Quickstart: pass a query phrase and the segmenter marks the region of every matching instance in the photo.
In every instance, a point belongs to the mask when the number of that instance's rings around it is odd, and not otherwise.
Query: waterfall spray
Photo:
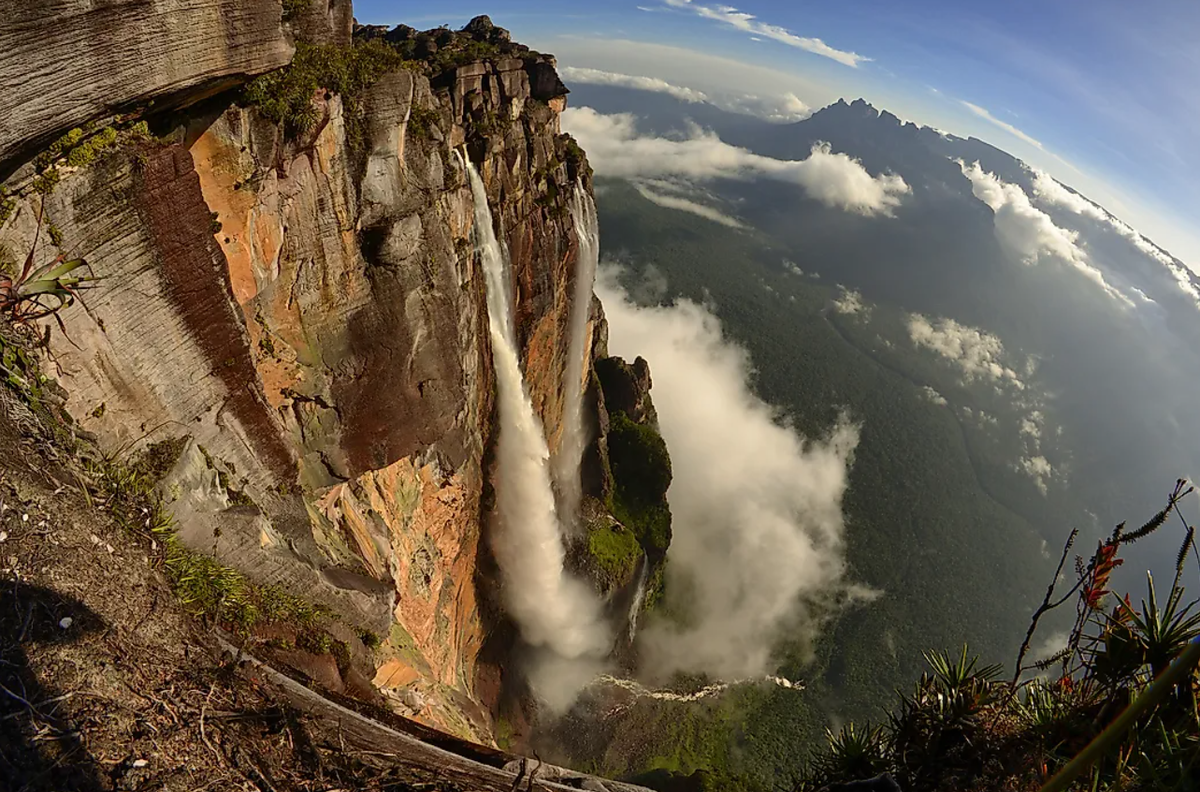
[[[596,208],[582,181],[577,181],[570,201],[570,212],[578,241],[578,253],[575,284],[570,319],[569,353],[564,373],[564,428],[561,444],[553,460],[553,471],[559,497],[560,513],[568,526],[577,526],[582,496],[580,469],[583,454],[588,441],[583,408],[584,377],[587,370],[588,323],[599,256],[599,229]]]
[[[492,545],[503,579],[505,601],[525,640],[533,646],[545,648],[563,660],[604,658],[612,644],[602,617],[600,602],[585,585],[564,572],[564,551],[549,470],[549,455],[543,429],[533,409],[520,367],[512,309],[511,275],[507,252],[496,235],[484,185],[473,163],[463,157],[474,200],[474,242],[485,272],[489,328],[497,389],[499,422],[495,482],[498,523],[492,530]]]

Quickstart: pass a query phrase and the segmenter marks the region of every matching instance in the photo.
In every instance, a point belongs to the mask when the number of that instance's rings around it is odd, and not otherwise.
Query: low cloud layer
[[[889,174],[872,177],[859,162],[844,154],[832,152],[827,145],[816,144],[808,158],[796,161],[773,159],[725,143],[712,133],[694,127],[685,140],[645,136],[637,133],[635,117],[629,114],[602,114],[588,107],[566,109],[562,117],[563,127],[575,136],[588,152],[590,161],[600,175],[631,179],[678,178],[700,181],[720,178],[745,179],[764,177],[797,185],[810,197],[827,205],[863,215],[890,215],[910,189],[899,175]]]
[[[985,379],[1010,384],[1018,390],[1024,389],[1024,385],[1015,370],[1006,364],[1006,354],[1002,341],[996,336],[979,329],[960,324],[952,319],[943,318],[932,321],[919,314],[911,314],[908,321],[909,335],[914,344],[934,351],[960,368],[966,380]]]
[[[1091,264],[1086,253],[1077,245],[1077,233],[1058,227],[1046,213],[1033,206],[1028,196],[1019,185],[1004,182],[994,175],[983,170],[977,162],[970,165],[960,162],[963,173],[971,183],[974,196],[993,209],[995,234],[1000,244],[1027,264],[1036,264],[1046,258],[1056,259],[1068,265],[1105,292],[1110,297],[1128,307],[1134,307],[1131,300],[1109,284],[1100,270]]]
[[[564,80],[571,83],[611,86],[665,94],[685,102],[695,104],[705,103],[729,111],[753,116],[774,123],[795,122],[809,117],[812,113],[812,108],[791,91],[778,95],[764,95],[740,93],[708,93],[695,89],[673,84],[659,78],[618,73],[589,68],[563,66],[559,71]]]
[[[658,78],[631,75],[604,71],[590,68],[566,67],[559,68],[560,76],[567,82],[613,86],[666,94],[685,102],[694,103],[704,103],[710,100],[704,92],[684,87],[674,85]]]
[[[856,592],[846,584],[841,503],[859,434],[856,425],[841,419],[822,439],[804,439],[748,387],[752,367],[745,352],[723,336],[718,319],[704,307],[685,300],[669,307],[640,307],[618,286],[614,268],[603,268],[597,285],[610,325],[610,348],[616,355],[643,355],[651,364],[654,398],[662,431],[671,452],[674,476],[668,495],[673,514],[673,539],[669,554],[669,590],[688,590],[689,626],[683,627],[662,620],[648,624],[641,633],[642,653],[649,675],[666,675],[675,671],[702,672],[727,680],[755,676],[771,671],[772,652],[781,637],[812,638],[826,606],[845,601]]]
[[[872,60],[853,52],[835,49],[818,38],[804,37],[795,34],[783,27],[762,22],[755,16],[727,5],[705,5],[689,0],[663,0],[666,6],[691,12],[704,18],[712,20],[759,38],[769,39],[825,57],[854,68],[860,63]]]
[[[793,93],[789,92],[780,95],[728,94],[716,94],[709,102],[722,109],[753,116],[774,123],[788,123],[803,120],[812,115],[812,108]]]
[[[1038,200],[1108,224],[1116,232],[1127,239],[1142,253],[1158,261],[1165,266],[1181,291],[1200,309],[1200,288],[1194,283],[1188,270],[1167,253],[1158,247],[1132,227],[1084,197],[1068,189],[1044,171],[1033,169],[1035,195]],[[1147,302],[1155,302],[1135,288],[1140,298]]]
[[[690,213],[732,228],[744,228],[744,224],[733,217],[711,207],[686,198],[660,192],[645,184],[635,181],[634,186],[643,197],[660,206]]]

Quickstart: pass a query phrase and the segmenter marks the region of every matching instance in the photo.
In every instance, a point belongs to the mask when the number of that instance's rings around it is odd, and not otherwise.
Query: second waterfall
[[[566,661],[604,658],[612,645],[600,602],[591,589],[565,572],[562,532],[551,482],[550,458],[543,428],[534,410],[522,372],[513,317],[512,273],[505,245],[497,238],[484,184],[473,163],[465,161],[474,201],[474,242],[485,273],[490,337],[496,376],[499,420],[495,480],[498,525],[491,526],[492,545],[502,576],[506,607],[517,623],[525,641],[535,647],[541,647]]]
[[[589,439],[583,410],[584,377],[587,371],[588,343],[588,324],[599,257],[599,227],[595,204],[581,180],[576,182],[569,207],[578,243],[578,253],[571,310],[568,355],[564,373],[563,431],[561,444],[553,460],[554,477],[560,497],[560,512],[568,526],[577,527],[582,499],[580,466]]]

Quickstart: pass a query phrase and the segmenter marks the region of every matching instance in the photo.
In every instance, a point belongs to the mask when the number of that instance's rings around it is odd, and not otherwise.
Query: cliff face
[[[292,52],[278,13],[239,2],[235,25],[202,28],[225,43],[215,51],[206,38],[158,41],[176,72],[75,74],[87,97],[20,95],[0,137],[12,205],[0,227],[0,246],[14,259],[85,258],[99,281],[50,333],[47,366],[67,391],[67,411],[107,454],[124,455],[159,439],[187,439],[181,457],[161,487],[186,543],[252,575],[332,608],[353,626],[381,637],[375,681],[402,709],[450,731],[486,739],[490,725],[477,704],[476,661],[488,627],[477,591],[494,395],[482,276],[471,247],[472,197],[455,151],[466,151],[478,166],[512,254],[520,340],[529,387],[553,449],[561,436],[563,378],[577,245],[567,200],[574,189],[591,189],[585,161],[558,127],[566,96],[551,60],[512,45],[501,30],[484,24],[439,48],[480,55],[412,59],[350,97],[319,90],[310,97],[315,121],[300,133],[237,101],[230,82],[283,64]],[[34,167],[20,162],[49,136],[120,106],[188,86],[218,94],[183,111],[149,115],[156,138],[121,121],[113,131],[88,127]],[[295,21],[335,42],[346,28],[342,3]],[[135,32],[170,10],[165,2],[137,5]],[[33,61],[19,48],[0,58],[0,75]],[[217,14],[229,3],[188,4],[192,14]],[[101,134],[107,142],[85,157],[74,155]]]
[[[0,84],[5,96],[5,111],[0,121],[0,163],[19,161],[20,155],[35,153],[59,135],[90,120],[152,102],[162,105],[185,104],[239,84],[243,79],[284,66],[292,57],[292,38],[279,0],[108,0],[99,4],[90,0],[58,0],[52,3],[7,2],[2,6],[6,24],[0,27]],[[313,32],[332,33],[332,29],[320,31],[314,19]],[[0,167],[0,179],[9,173]]]

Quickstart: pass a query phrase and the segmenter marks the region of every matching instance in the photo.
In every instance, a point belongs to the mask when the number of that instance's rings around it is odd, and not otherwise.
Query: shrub
[[[374,40],[349,46],[298,44],[294,58],[288,66],[257,78],[247,85],[243,94],[243,102],[260,110],[269,120],[282,125],[289,136],[295,137],[311,132],[319,118],[313,102],[315,94],[322,89],[341,95],[349,124],[355,123],[359,112],[358,95],[386,73],[403,65],[403,57],[383,41]]]

